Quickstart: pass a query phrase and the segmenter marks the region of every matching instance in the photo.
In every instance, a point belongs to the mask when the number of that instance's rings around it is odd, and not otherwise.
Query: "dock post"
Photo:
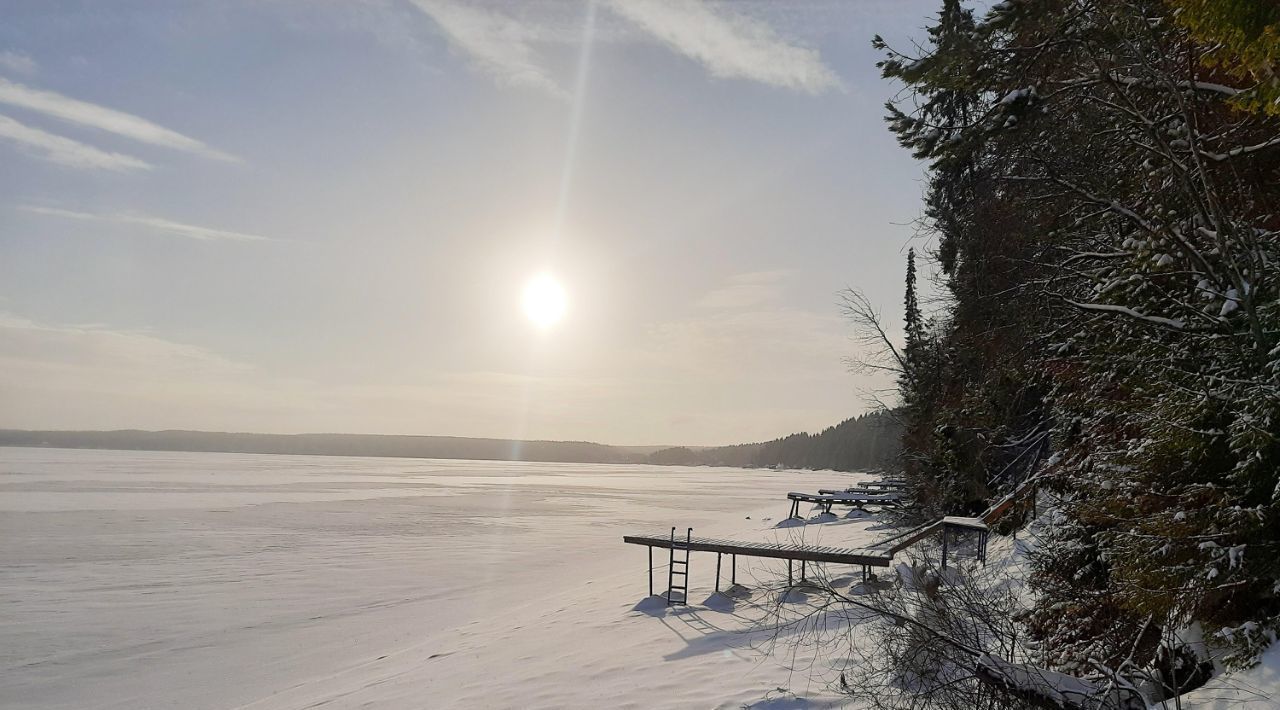
[[[788,559],[788,586],[794,586],[793,577],[793,560]]]
[[[736,553],[732,553],[731,586],[736,586]]]
[[[862,580],[864,584],[868,581],[869,566],[863,564],[862,569]]]
[[[717,557],[716,578],[715,591],[718,593],[720,589],[721,569],[722,553],[717,552]]]
[[[947,566],[948,544],[949,529],[945,523],[944,523],[942,531],[942,548],[941,565],[943,570],[945,570]]]
[[[806,580],[806,561],[802,559],[800,562],[800,577],[802,582]]]
[[[648,554],[648,562],[649,566],[648,571],[649,597],[654,596],[652,572],[653,573],[652,545],[647,546]]]

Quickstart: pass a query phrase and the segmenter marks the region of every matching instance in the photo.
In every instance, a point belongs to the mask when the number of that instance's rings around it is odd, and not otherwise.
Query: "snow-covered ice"
[[[817,544],[860,544],[877,534],[875,516],[830,517],[822,524],[775,528],[788,512],[787,490],[839,486],[865,477],[850,474],[732,469],[0,448],[0,706],[7,708],[331,708],[671,707],[828,707],[839,702],[822,683],[756,651],[759,634],[744,634],[759,598],[713,595],[715,556],[693,555],[689,608],[674,609],[646,596],[646,550],[620,542],[623,533],[692,526],[696,533],[759,540],[798,538]],[[785,562],[739,559],[738,579],[750,587],[785,576]]]

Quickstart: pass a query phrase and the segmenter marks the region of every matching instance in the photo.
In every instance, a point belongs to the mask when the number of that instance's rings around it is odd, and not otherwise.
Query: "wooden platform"
[[[981,519],[955,516],[948,516],[937,520],[874,543],[873,547],[882,549],[891,556],[925,538],[940,533],[942,540],[942,568],[946,568],[949,544],[952,538],[966,533],[976,534],[978,543],[978,559],[985,564],[989,528]]]
[[[948,516],[875,542],[865,548],[847,548],[813,545],[745,541],[741,540],[692,537],[692,528],[688,528],[685,539],[678,538],[674,526],[668,533],[623,535],[624,543],[647,546],[649,561],[649,592],[653,595],[653,548],[670,550],[673,569],[677,563],[685,565],[682,574],[687,576],[689,554],[693,552],[711,552],[717,555],[715,589],[720,590],[722,558],[726,554],[732,557],[731,582],[736,583],[736,559],[738,555],[788,560],[788,585],[793,584],[793,562],[800,562],[800,579],[805,581],[806,563],[831,563],[861,566],[865,583],[871,567],[890,568],[895,554],[927,537],[938,534],[941,538],[942,568],[946,569],[949,549],[965,535],[974,535],[977,539],[977,558],[985,564],[989,527],[992,515],[980,518]],[[790,492],[787,497],[791,502],[791,518],[799,517],[800,502],[813,502],[829,512],[832,505],[850,505],[860,508],[867,505],[898,505],[905,494],[896,482],[886,482],[880,489],[855,488],[838,491],[825,489],[816,494]],[[669,580],[668,598],[673,588],[687,592],[687,587],[674,587]],[[683,562],[674,558],[680,551],[685,555]]]
[[[855,493],[815,494],[795,492],[790,492],[787,496],[791,503],[789,518],[800,518],[799,506],[801,502],[808,502],[822,506],[825,512],[830,513],[832,505],[845,505],[863,509],[866,505],[886,505],[897,506],[901,498],[900,493]]]
[[[873,488],[857,486],[841,489],[818,489],[818,494],[823,495],[833,495],[837,496],[848,495],[865,495],[892,496],[896,498],[901,498],[903,494],[895,489]]]
[[[688,547],[692,551],[782,559],[797,561],[822,562],[879,567],[888,567],[892,561],[892,553],[880,550],[760,542],[692,537]],[[671,542],[669,534],[649,535],[623,535],[623,542],[661,549],[671,549]]]

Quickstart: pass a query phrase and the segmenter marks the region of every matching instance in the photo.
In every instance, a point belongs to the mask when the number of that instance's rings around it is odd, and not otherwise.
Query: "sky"
[[[870,39],[878,33],[901,48],[920,36],[937,0],[876,0],[700,3],[677,0],[466,2],[459,0],[221,0],[208,2],[15,0],[6,4],[0,35],[0,427],[34,429],[196,429],[225,431],[386,433],[580,440],[629,445],[741,443],[823,428],[873,408],[867,394],[891,383],[848,370],[859,346],[837,306],[842,288],[863,289],[898,322],[907,247],[917,246],[923,171],[886,131],[883,104],[898,88],[880,79]],[[552,326],[531,323],[520,303],[527,283],[550,274],[566,293],[565,316]]]

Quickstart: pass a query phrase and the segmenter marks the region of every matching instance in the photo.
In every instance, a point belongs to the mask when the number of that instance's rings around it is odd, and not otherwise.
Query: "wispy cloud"
[[[11,50],[0,51],[0,68],[15,73],[25,75],[31,75],[37,72],[38,65],[30,56],[23,53]]]
[[[0,78],[0,103],[37,112],[66,121],[112,133],[146,144],[182,151],[213,159],[236,162],[238,158],[212,148],[200,141],[133,115],[45,90],[36,89]]]
[[[717,7],[693,0],[612,0],[610,6],[616,13],[632,22],[674,50],[703,64],[714,77],[744,79],[816,95],[842,86],[839,77],[822,62],[817,51],[788,43],[763,21],[736,13],[726,7]]]
[[[263,375],[254,366],[228,358],[208,348],[169,339],[155,332],[118,329],[103,325],[67,325],[33,321],[0,311],[0,397],[17,409],[0,414],[0,426],[27,426],[59,428],[134,426],[168,427],[203,423],[173,409],[177,402],[189,403],[200,411],[221,413],[227,426],[279,407],[285,384]]]
[[[559,98],[567,98],[567,92],[535,61],[535,54],[530,42],[533,37],[532,31],[515,19],[500,12],[446,0],[413,0],[415,6],[434,20],[446,34],[451,43],[468,55],[473,63],[505,84],[543,90]]]
[[[0,138],[17,143],[20,147],[56,164],[77,168],[121,171],[150,169],[151,165],[139,159],[126,155],[106,151],[26,125],[0,114]]]
[[[36,214],[85,221],[102,222],[130,226],[136,226],[159,232],[181,237],[199,240],[260,241],[277,241],[265,236],[211,228],[179,222],[150,215],[134,213],[91,213],[50,207],[34,206],[21,206],[24,211]]]
[[[198,369],[215,371],[221,374],[237,374],[249,371],[250,367],[196,346],[167,340],[152,333],[112,329],[105,326],[92,324],[66,325],[37,322],[8,312],[0,311],[0,357],[26,355],[50,364],[67,363],[107,365],[114,367],[124,366],[182,373]],[[22,347],[13,347],[21,342]]]

